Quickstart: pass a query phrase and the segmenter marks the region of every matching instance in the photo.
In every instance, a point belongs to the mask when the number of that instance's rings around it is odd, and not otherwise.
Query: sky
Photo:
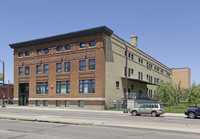
[[[9,81],[14,84],[14,64],[13,49],[10,48],[9,44],[31,40],[66,33],[87,29],[104,25],[113,30],[116,35],[130,43],[130,35],[138,35],[138,48],[159,61],[170,68],[180,68],[189,67],[191,70],[191,83],[195,82],[196,84],[200,84],[200,73],[199,75],[200,65],[198,61],[200,58],[200,0],[137,0],[58,0],[0,0],[0,60],[5,62],[5,83]],[[0,74],[2,71],[2,65],[0,62]]]

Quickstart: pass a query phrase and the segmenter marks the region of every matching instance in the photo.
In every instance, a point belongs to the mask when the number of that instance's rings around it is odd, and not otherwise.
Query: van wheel
[[[157,112],[155,111],[154,111],[151,113],[152,117],[156,117],[157,116]]]
[[[132,115],[134,116],[137,116],[137,111],[132,111]]]
[[[194,119],[196,117],[195,113],[191,112],[188,114],[188,116],[189,118]]]

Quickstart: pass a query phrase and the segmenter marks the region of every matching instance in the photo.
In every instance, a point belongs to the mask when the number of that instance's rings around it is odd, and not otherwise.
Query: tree
[[[200,85],[196,85],[195,82],[191,85],[191,87],[187,89],[186,90],[187,99],[188,103],[195,103],[195,106],[197,106],[197,103],[200,103]]]

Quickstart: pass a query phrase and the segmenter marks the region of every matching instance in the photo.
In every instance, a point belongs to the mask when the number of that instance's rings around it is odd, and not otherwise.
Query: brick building
[[[126,42],[113,33],[114,32],[107,27],[104,26],[95,28],[69,33],[45,38],[12,44],[9,46],[14,49],[14,104],[45,107],[43,106],[54,107],[60,107],[92,109],[104,109],[106,104],[107,105],[113,106],[117,100],[124,98],[125,78],[125,70],[126,56],[128,60],[127,74],[128,78],[128,94],[130,99],[141,99],[146,98],[153,99],[156,92],[157,83],[161,81],[171,81],[172,77],[172,70],[158,61],[137,48],[137,36],[131,36],[131,44]]]
[[[5,84],[4,87],[5,97],[6,101],[8,98],[12,100],[13,98],[14,92],[13,88],[14,88],[13,84]],[[0,93],[1,91],[0,96],[0,100],[4,99],[3,98],[3,92],[2,94],[3,90],[3,86],[0,86]]]

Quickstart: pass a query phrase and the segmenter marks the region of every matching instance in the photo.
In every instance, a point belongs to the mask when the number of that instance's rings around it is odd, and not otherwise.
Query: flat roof
[[[82,36],[89,35],[97,33],[101,33],[102,32],[110,36],[111,35],[113,34],[113,31],[107,27],[105,26],[99,26],[101,27],[92,28],[84,30],[73,32],[68,33],[64,34],[57,35],[43,38],[31,40],[30,41],[26,41],[17,43],[9,44],[10,47],[13,48],[23,47],[26,46],[38,44],[48,42],[60,40],[71,38],[78,37]]]

